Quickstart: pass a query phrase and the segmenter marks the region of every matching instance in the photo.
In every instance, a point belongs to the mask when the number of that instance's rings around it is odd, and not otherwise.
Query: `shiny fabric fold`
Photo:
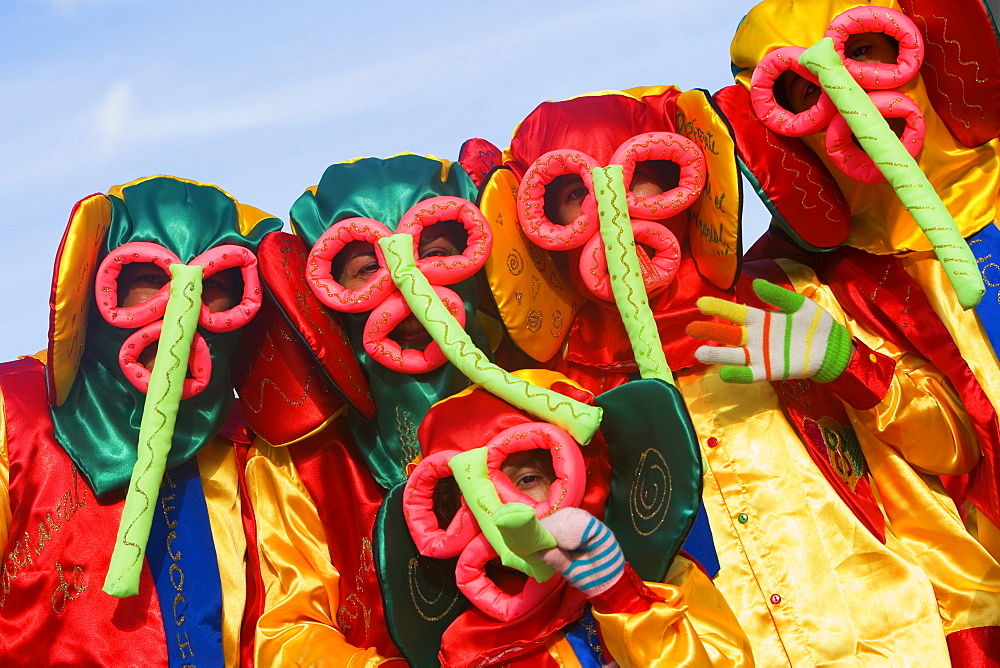
[[[117,492],[99,501],[55,439],[48,414],[43,366],[35,359],[25,359],[0,365],[0,390],[4,398],[7,453],[10,464],[9,500],[12,516],[0,571],[0,636],[0,663],[11,666],[78,665],[82,662],[105,666],[131,666],[139,656],[146,665],[167,667],[166,637],[149,568],[143,568],[139,595],[121,601],[101,593],[100,584],[104,578],[125,496]]]

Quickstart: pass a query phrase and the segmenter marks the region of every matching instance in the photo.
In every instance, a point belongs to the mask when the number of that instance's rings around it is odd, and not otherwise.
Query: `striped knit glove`
[[[601,594],[617,582],[624,571],[625,560],[618,543],[610,529],[585,510],[573,507],[560,509],[539,521],[556,539],[558,547],[539,552],[539,557],[562,574],[569,583],[589,597]]]
[[[729,324],[699,321],[689,324],[686,332],[692,337],[713,341],[723,346],[700,346],[695,353],[696,358],[704,364],[723,364],[720,377],[728,383],[749,383],[761,380],[769,381],[802,378],[809,378],[819,382],[829,382],[838,378],[848,366],[854,347],[847,329],[811,299],[761,279],[755,279],[752,287],[759,298],[779,310],[763,310],[710,297],[701,297],[696,303],[703,314],[717,316],[733,323]]]

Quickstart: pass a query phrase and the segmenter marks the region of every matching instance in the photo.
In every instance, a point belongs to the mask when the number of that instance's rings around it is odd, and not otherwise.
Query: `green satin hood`
[[[324,173],[318,186],[307,191],[291,207],[291,223],[295,232],[304,238],[310,247],[333,224],[344,219],[357,216],[375,219],[395,231],[404,213],[418,202],[437,196],[457,196],[475,203],[478,190],[469,176],[456,164],[441,160],[412,154],[403,154],[388,158],[363,158],[353,161],[331,165]]]
[[[357,216],[373,218],[395,231],[405,211],[423,200],[439,196],[455,196],[475,202],[478,189],[458,164],[412,154],[403,154],[384,159],[364,158],[328,167],[318,185],[306,191],[292,206],[290,215],[293,229],[311,247],[330,226],[341,220]],[[375,419],[367,420],[352,408],[348,415],[350,430],[369,468],[379,483],[388,489],[406,479],[406,465],[420,453],[415,431],[432,404],[469,386],[469,380],[449,362],[429,373],[409,374],[391,370],[372,360],[362,347],[361,338],[368,313],[340,314],[354,351],[366,374],[376,409]],[[464,301],[467,319],[466,329],[478,347],[488,353],[489,347],[476,315],[478,308],[478,291],[475,277],[450,286]]]
[[[137,439],[146,395],[132,386],[124,377],[117,358],[125,339],[137,330],[110,326],[98,312],[93,299],[88,305],[87,336],[77,375],[63,404],[51,407],[56,439],[70,455],[98,495],[127,484],[136,461]],[[126,242],[143,241],[160,244],[187,262],[208,249],[223,244],[234,244],[255,250],[264,234],[281,228],[281,221],[241,204],[217,187],[166,177],[154,177],[112,189],[108,196],[111,204],[111,219],[97,262]],[[190,458],[215,435],[227,418],[234,399],[230,369],[240,335],[239,330],[220,334],[198,329],[210,348],[213,371],[208,386],[199,394],[181,401],[167,466],[176,466]]]

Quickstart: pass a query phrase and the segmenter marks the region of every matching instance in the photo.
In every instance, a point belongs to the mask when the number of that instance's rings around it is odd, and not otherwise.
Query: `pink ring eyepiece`
[[[799,63],[799,57],[804,50],[800,47],[783,47],[770,52],[756,67],[751,78],[751,102],[755,115],[767,128],[781,135],[799,137],[822,131],[837,112],[835,105],[825,91],[821,92],[814,105],[798,113],[779,104],[775,96],[775,86],[780,76],[789,70],[818,87],[817,78],[807,69]]]
[[[924,50],[924,40],[915,23],[901,12],[883,6],[859,6],[845,11],[834,18],[824,35],[833,39],[834,48],[844,61],[844,65],[859,85],[868,90],[881,90],[895,88],[913,79],[923,62]],[[898,53],[896,61],[891,63],[858,61],[844,52],[847,41],[856,35],[862,35],[867,33],[881,33],[898,42]]]
[[[456,568],[456,584],[469,601],[484,613],[500,621],[509,621],[517,618],[536,607],[554,590],[564,583],[563,577],[556,575],[542,583],[528,576],[521,593],[509,594],[505,592],[486,575],[486,564],[499,556],[481,532],[460,554]]]
[[[638,196],[629,189],[627,196],[630,216],[650,220],[659,220],[673,216],[683,211],[696,201],[703,190],[706,176],[706,166],[703,152],[695,143],[683,135],[667,132],[651,132],[635,136],[620,145],[611,158],[611,163],[623,165],[625,187],[631,186],[639,163],[652,160],[662,160],[675,163],[680,169],[679,185],[657,195]]]
[[[522,178],[518,192],[518,215],[522,230],[531,241],[544,249],[562,251],[579,247],[597,232],[599,223],[596,201],[594,197],[591,170],[602,165],[594,158],[582,152],[563,150],[546,152],[534,162]],[[549,219],[545,212],[545,194],[547,186],[560,176],[574,174],[580,176],[588,192],[582,201],[580,214],[567,225],[561,225]]]
[[[422,459],[408,478],[404,490],[405,519],[411,535],[421,555],[436,558],[449,558],[458,556],[480,531],[479,526],[459,491],[459,509],[446,528],[442,529],[434,512],[434,492],[436,486],[441,480],[454,477],[448,462],[460,451],[448,450],[434,453]]]
[[[396,290],[378,245],[378,240],[393,234],[384,224],[369,218],[354,217],[338,221],[322,234],[309,253],[306,269],[307,282],[315,295],[323,304],[338,312],[357,313],[368,311],[376,307]],[[350,289],[339,283],[332,275],[332,265],[334,257],[353,241],[362,241],[370,244],[374,247],[378,268],[360,288]]]
[[[144,393],[148,392],[151,372],[139,361],[139,357],[146,348],[159,342],[163,324],[161,319],[140,329],[127,338],[119,353],[119,365],[126,379],[137,389]],[[188,367],[192,377],[184,379],[181,399],[186,399],[196,395],[203,391],[210,380],[212,369],[211,355],[206,341],[199,333],[195,333],[188,361]]]
[[[584,460],[578,444],[565,430],[548,423],[536,422],[516,425],[501,432],[492,438],[487,445],[487,464],[488,476],[496,488],[500,498],[504,503],[515,502],[523,503],[534,508],[539,519],[563,507],[578,506],[584,498],[586,476]],[[502,470],[504,463],[511,454],[536,449],[547,450],[551,453],[553,468],[556,478],[550,487],[547,501],[536,501],[519,490],[511,479]]]
[[[104,258],[99,266],[95,280],[95,297],[98,310],[107,322],[115,326],[128,329],[142,327],[162,318],[169,296],[170,264],[181,262],[175,254],[158,244],[147,242],[130,242],[118,247]],[[167,281],[153,297],[141,303],[130,306],[118,306],[119,277],[124,266],[132,263],[151,263],[163,270],[166,274]]]
[[[212,313],[207,304],[202,304],[199,319],[199,325],[210,331],[218,333],[232,331],[245,325],[255,316],[260,307],[262,298],[257,267],[257,258],[251,250],[234,244],[225,244],[210,249],[193,259],[189,264],[201,266],[203,270],[203,285],[219,272],[234,268],[240,268],[243,285],[243,292],[240,302],[232,308]]]
[[[669,286],[676,276],[681,260],[680,245],[674,233],[661,223],[633,218],[632,225],[635,242],[652,249],[653,254],[650,258],[641,248],[636,250],[640,265],[640,269],[647,294],[652,297]],[[608,302],[614,302],[605,249],[600,235],[596,235],[586,243],[580,257],[579,266],[579,274],[584,285],[594,296]]]
[[[492,248],[492,235],[489,223],[479,209],[469,201],[454,196],[440,196],[421,201],[404,214],[397,229],[397,233],[407,233],[413,236],[417,267],[433,285],[452,285],[470,277],[483,267]],[[466,247],[460,254],[419,258],[418,250],[424,231],[435,223],[456,221],[461,224],[466,235]]]
[[[380,303],[369,315],[363,336],[363,348],[375,361],[392,370],[404,373],[417,374],[429,372],[442,366],[447,360],[438,343],[434,342],[415,318],[410,322],[412,328],[405,331],[396,331],[412,313],[402,295],[396,291]],[[454,291],[442,286],[431,286],[463,329],[466,323],[465,303]],[[403,348],[407,344],[424,347]],[[395,339],[391,336],[395,330]]]
[[[853,133],[844,118],[838,114],[830,124],[826,137],[826,149],[832,161],[846,176],[858,182],[868,184],[884,182],[886,179],[873,160],[855,141]],[[907,122],[900,141],[910,155],[916,157],[922,148],[926,133],[926,122],[917,104],[904,94],[890,91],[877,91],[868,94],[878,110],[884,118],[903,118]]]

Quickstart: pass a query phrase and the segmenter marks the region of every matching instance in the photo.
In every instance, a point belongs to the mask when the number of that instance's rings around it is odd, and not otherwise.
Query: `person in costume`
[[[643,368],[625,313],[630,300],[601,298],[603,283],[619,281],[599,256],[608,236],[594,237],[592,222],[605,216],[594,203],[602,193],[584,175],[594,165],[621,164],[625,189],[644,161],[653,161],[663,194],[626,193],[642,279],[664,355],[689,412],[706,467],[703,496],[720,565],[716,581],[751,641],[757,663],[770,665],[879,660],[945,664],[954,630],[994,625],[987,608],[962,607],[976,598],[996,600],[996,567],[954,522],[947,504],[901,456],[917,437],[939,445],[939,457],[957,456],[976,439],[958,397],[934,367],[877,336],[852,338],[843,325],[848,319],[826,287],[809,274],[759,273],[739,280],[739,190],[731,129],[704,92],[662,87],[588,96],[540,105],[516,130],[502,169],[486,185],[480,204],[489,219],[520,220],[520,229],[505,237],[495,223],[494,261],[486,267],[500,313],[515,343],[537,361],[546,363],[598,394],[630,382]],[[712,365],[720,357],[694,355],[700,343],[684,333],[701,316],[698,299],[715,298],[706,308],[737,322],[759,319],[787,323],[787,337],[770,331],[772,346],[741,351],[739,364],[750,367],[721,373]],[[930,566],[948,569],[958,554],[970,587],[950,600]],[[895,511],[902,494],[923,505],[919,528],[911,513]],[[579,199],[576,217],[559,217],[558,193]],[[923,531],[933,545],[955,545],[954,555],[920,549],[915,540]],[[586,192],[554,188],[562,175],[579,178]],[[654,152],[649,147],[670,142],[685,150]],[[735,302],[750,303],[768,313],[757,316]],[[766,278],[779,285],[751,284],[750,278]],[[732,385],[723,378],[756,381]]]
[[[268,298],[264,307],[273,315],[252,333],[240,384],[246,416],[259,437],[247,468],[248,486],[258,512],[260,584],[267,597],[257,628],[256,658],[262,666],[327,660],[334,663],[406,661],[389,629],[406,626],[392,621],[393,607],[385,605],[375,569],[390,545],[378,536],[387,495],[406,481],[408,464],[420,453],[415,432],[431,404],[469,385],[467,378],[449,363],[411,315],[389,279],[377,240],[400,229],[415,234],[414,253],[435,277],[435,290],[444,297],[482,349],[489,348],[477,313],[478,291],[474,276],[489,252],[490,230],[473,204],[477,187],[458,164],[406,153],[388,159],[366,158],[330,166],[319,183],[296,201],[290,213],[296,236],[280,233],[267,237],[261,247],[261,269]]]
[[[595,516],[603,516],[608,490],[606,483],[595,485],[587,479],[584,453],[596,443],[582,447],[565,431],[515,408],[478,386],[433,406],[418,430],[423,453],[406,485],[403,503],[407,525],[421,555],[442,558],[458,557],[449,575],[473,605],[456,617],[442,635],[438,661],[445,666],[491,665],[499,660],[510,666],[614,665],[629,666],[753,666],[749,644],[730,609],[707,575],[685,554],[675,556],[662,584],[643,581],[624,557],[615,535]],[[520,554],[544,569],[528,575],[503,565],[489,537],[488,518],[475,510],[490,504],[490,496],[501,506],[489,508],[493,519],[517,506],[537,520],[542,534],[551,539],[543,549],[523,548]],[[593,396],[559,374],[531,369],[517,374],[537,385],[587,402]],[[477,454],[484,470],[472,475],[465,472],[476,469]],[[688,491],[697,498],[696,486]],[[503,564],[513,563],[507,554]]]
[[[214,186],[165,176],[141,179],[80,201],[74,208],[57,257],[52,291],[49,345],[45,353],[1,365],[2,414],[0,425],[0,544],[4,545],[0,586],[0,663],[6,666],[69,665],[235,665],[241,662],[239,640],[246,595],[245,560],[247,540],[242,523],[238,455],[250,440],[235,405],[230,372],[241,329],[259,311],[260,297],[255,251],[263,235],[281,227],[280,221],[241,203]]]
[[[921,471],[940,474],[972,533],[996,558],[1000,558],[1000,468],[998,464],[997,396],[996,297],[993,252],[1000,184],[1000,119],[996,102],[1000,84],[1000,52],[994,15],[978,0],[941,4],[916,0],[859,3],[829,0],[806,3],[762,2],[748,14],[730,46],[737,82],[715,96],[735,124],[739,152],[748,174],[774,215],[771,229],[750,252],[752,257],[789,258],[810,266],[833,289],[841,305],[863,327],[936,364],[960,394],[976,429],[978,445],[951,463],[915,457],[910,460]],[[798,54],[830,35],[835,54],[833,71],[846,69],[861,102],[872,101],[871,122],[886,118],[891,131],[901,139],[867,140],[872,131],[855,132],[845,120],[860,116],[849,102],[835,102],[820,79],[800,62]],[[986,295],[966,298],[964,288],[952,279],[955,266]],[[915,206],[906,196],[924,183],[930,199]],[[972,262],[942,256],[942,247],[966,254]],[[949,227],[954,239],[942,244],[933,235]],[[897,173],[905,163],[914,182],[903,182]],[[905,148],[901,161],[886,154]]]

